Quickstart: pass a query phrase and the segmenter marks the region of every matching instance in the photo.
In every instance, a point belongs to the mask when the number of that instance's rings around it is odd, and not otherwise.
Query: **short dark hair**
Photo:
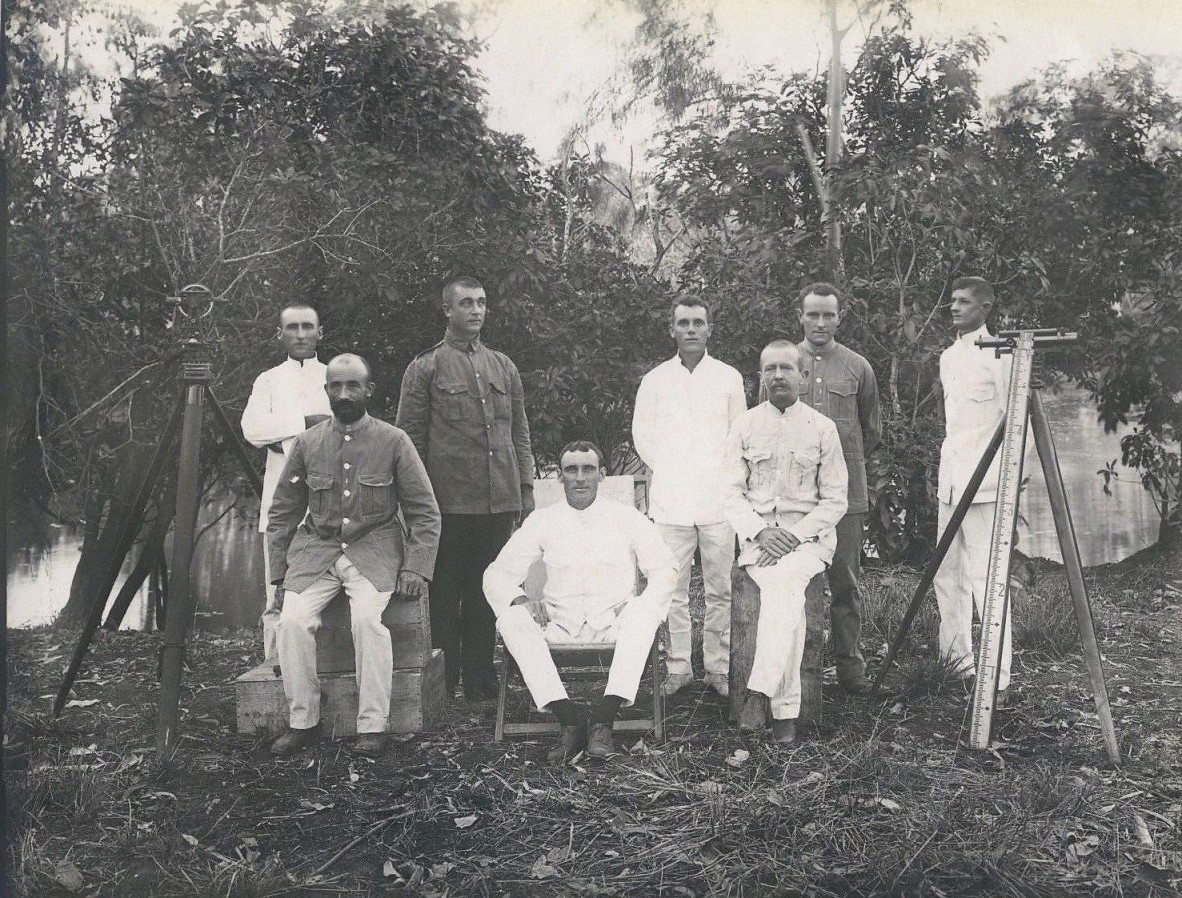
[[[957,277],[953,282],[950,293],[962,290],[967,292],[982,303],[987,302],[992,304],[997,300],[993,286],[983,278],[973,276]]]
[[[839,288],[828,282],[815,282],[807,285],[800,290],[797,296],[796,303],[799,308],[803,309],[803,303],[806,297],[813,294],[823,296],[833,296],[837,299],[839,313],[844,310],[846,300],[844,295]]]
[[[760,352],[760,358],[769,349],[792,349],[796,354],[799,362],[802,358],[802,354],[798,345],[789,339],[777,338],[766,344]],[[762,370],[762,364],[760,364],[760,370]]]
[[[483,286],[478,280],[471,276],[463,275],[454,278],[448,281],[442,289],[441,294],[442,304],[446,307],[450,301],[450,295],[453,290],[457,288],[485,290]]]
[[[694,296],[682,296],[673,300],[669,308],[671,322],[675,320],[676,309],[680,306],[687,307],[701,307],[705,309],[707,322],[708,324],[713,321],[714,313],[712,306],[707,300]]]
[[[317,309],[306,301],[295,301],[284,305],[280,310],[279,318],[282,320],[283,313],[290,310],[295,311],[301,311],[306,310],[311,311],[316,315],[318,324],[321,320]]]
[[[569,442],[563,446],[558,455],[559,469],[561,471],[563,457],[569,452],[578,452],[593,451],[596,455],[598,463],[597,467],[602,468],[606,468],[606,463],[605,458],[602,452],[594,442],[587,440],[575,440]]]

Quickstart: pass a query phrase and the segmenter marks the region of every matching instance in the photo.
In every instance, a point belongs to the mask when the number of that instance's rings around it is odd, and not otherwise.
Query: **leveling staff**
[[[1006,412],[1010,381],[1011,359],[976,346],[977,339],[992,337],[984,322],[996,299],[992,285],[978,277],[961,277],[952,282],[951,318],[957,333],[956,341],[940,355],[940,377],[944,396],[946,435],[942,443],[938,482],[938,529],[942,535],[975,469]],[[985,597],[1000,470],[1000,453],[988,470],[933,581],[940,615],[939,644],[941,655],[950,659],[969,686],[975,673],[971,631],[974,602],[980,615]],[[1012,659],[1011,612],[1005,618],[996,708],[1006,705]]]
[[[330,417],[331,411],[324,390],[326,366],[317,359],[316,348],[324,333],[316,311],[306,304],[292,304],[281,310],[277,337],[288,356],[281,364],[263,372],[256,378],[241,421],[243,436],[254,446],[268,449],[260,503],[259,529],[264,535],[264,573],[266,597],[265,609],[261,619],[266,661],[276,658],[275,630],[279,617],[266,542],[270,506],[291,446],[300,432]]]
[[[365,413],[374,388],[368,364],[357,355],[337,356],[328,363],[325,388],[334,417],[297,436],[276,492],[269,522],[271,564],[282,611],[278,628],[278,652],[290,716],[290,730],[273,744],[272,753],[287,757],[318,738],[321,690],[317,673],[315,636],[325,607],[343,586],[349,600],[359,696],[356,751],[372,756],[382,752],[389,713],[393,666],[391,634],[380,618],[390,598],[415,599],[426,595],[439,544],[440,514],[424,467],[406,432]],[[400,508],[407,532],[396,515]]]

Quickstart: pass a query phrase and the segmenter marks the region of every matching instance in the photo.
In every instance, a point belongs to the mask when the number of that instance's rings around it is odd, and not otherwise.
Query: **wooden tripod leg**
[[[1120,765],[1121,757],[1105,683],[1101,657],[1095,633],[1093,618],[1083,576],[1082,566],[1065,489],[1047,416],[1039,392],[1034,390],[1030,400],[1030,417],[1036,445],[1043,469],[1068,582],[1080,633],[1083,652],[1091,681],[1096,709],[1109,760],[1115,765]]]
[[[214,419],[240,465],[250,485],[258,497],[262,497],[262,481],[252,463],[249,454],[242,438],[233,426],[209,385],[205,384],[205,397],[213,412]]]
[[[90,610],[53,705],[53,717],[60,715],[95,632],[98,628],[111,590],[142,521],[143,514],[150,497],[156,490],[167,458],[182,420],[184,403],[181,395],[167,424],[162,432],[147,471],[137,493],[132,502],[117,543],[117,549],[108,560],[100,586],[93,599]]]

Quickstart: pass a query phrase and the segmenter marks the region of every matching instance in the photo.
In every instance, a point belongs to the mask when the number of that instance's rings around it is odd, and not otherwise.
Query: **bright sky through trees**
[[[589,99],[620,71],[625,52],[639,18],[628,0],[458,0],[457,6],[470,16],[474,33],[487,44],[478,64],[487,78],[490,124],[502,130],[522,133],[543,159],[552,157],[573,125],[582,120]],[[1177,44],[1182,31],[1182,3],[1172,0],[933,0],[911,0],[918,33],[944,38],[975,30],[989,39],[993,54],[982,67],[982,94],[992,96],[1051,62],[1071,60],[1081,72],[1113,50],[1131,49],[1157,58],[1175,71],[1175,80],[1182,88],[1182,53]],[[726,76],[737,76],[749,69],[770,64],[783,72],[821,69],[828,59],[828,39],[820,0],[687,0],[687,7],[714,14],[718,29],[717,64]],[[605,143],[610,157],[626,159],[630,145],[639,152],[654,125],[641,117],[617,132],[602,124],[590,130],[590,141]],[[174,19],[179,0],[98,0],[106,5],[129,7],[166,31]],[[851,61],[855,57],[862,33],[856,25],[844,47]],[[87,51],[101,57],[101,44]]]

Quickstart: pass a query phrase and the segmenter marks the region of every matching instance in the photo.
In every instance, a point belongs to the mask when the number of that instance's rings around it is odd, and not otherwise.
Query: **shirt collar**
[[[464,352],[472,352],[482,346],[479,335],[470,341],[462,339],[453,335],[451,331],[447,330],[444,335],[443,342],[450,346]]]
[[[992,336],[988,329],[987,325],[983,324],[980,328],[963,335],[958,335],[956,342],[971,345],[975,344],[976,340],[980,337],[990,337]]]
[[[351,424],[346,425],[341,422],[334,415],[332,419],[332,424],[333,430],[339,434],[357,435],[367,429],[372,419],[366,412],[361,418]]]
[[[823,358],[836,351],[840,344],[834,339],[823,349],[819,349],[809,342],[806,337],[798,346],[802,353]]]
[[[693,374],[703,366],[710,364],[711,357],[708,350],[704,350],[703,357],[695,367],[693,371],[686,367],[679,354],[675,353],[670,362],[672,365],[688,374]]]
[[[307,360],[299,360],[295,359],[290,356],[287,356],[282,364],[297,368],[303,369],[306,362],[318,362],[318,356],[315,354]]]
[[[769,400],[765,400],[761,405],[766,406],[766,413],[775,418],[786,418],[797,413],[803,401],[798,397],[796,401],[782,412]]]

